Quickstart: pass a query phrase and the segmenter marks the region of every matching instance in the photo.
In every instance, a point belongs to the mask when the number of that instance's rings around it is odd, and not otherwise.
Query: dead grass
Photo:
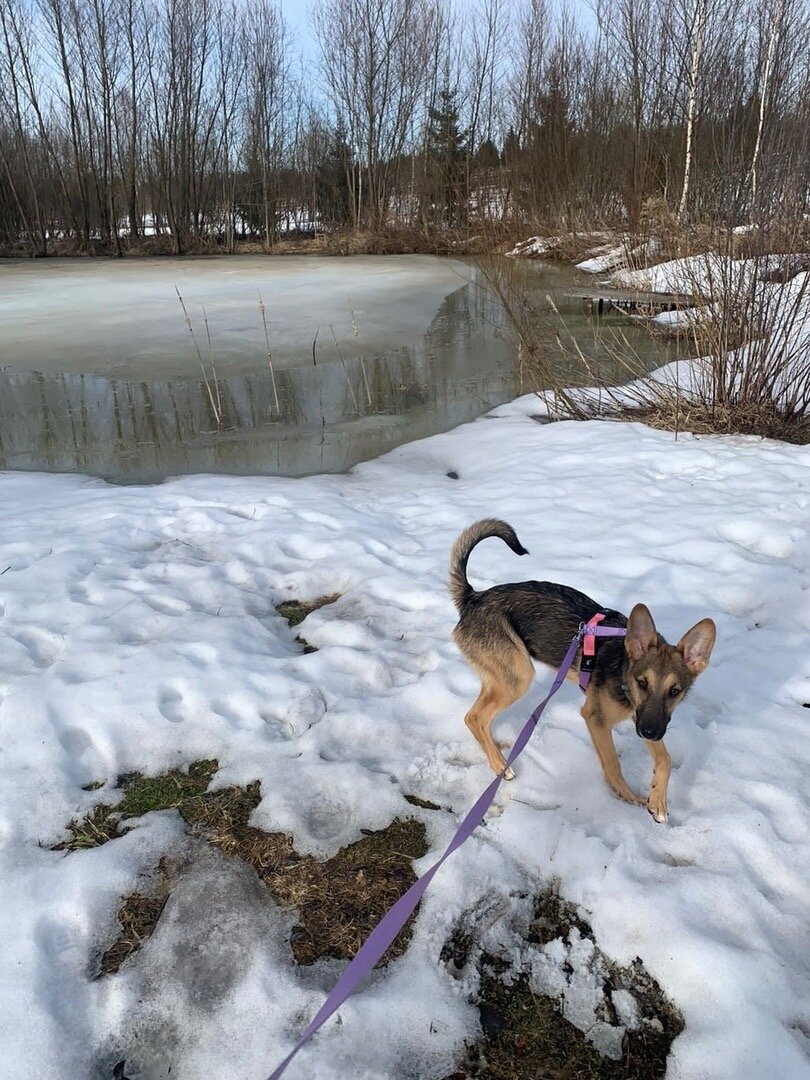
[[[436,229],[432,227],[428,230],[404,226],[393,226],[377,229],[334,229],[313,234],[295,234],[281,237],[268,246],[259,238],[235,238],[231,251],[223,238],[212,236],[186,239],[182,255],[194,256],[239,255],[293,255],[328,256],[430,254],[443,255],[476,254],[493,249],[493,245],[505,242],[509,236],[519,239],[513,227],[496,222],[465,230]],[[49,242],[48,257],[111,257],[140,258],[177,256],[175,241],[169,234],[135,239],[122,235],[120,257],[113,244],[97,239],[86,246],[73,239]],[[0,245],[0,257],[31,258],[30,248],[17,245]]]
[[[97,977],[112,974],[118,971],[127,958],[139,949],[145,940],[149,938],[156,927],[168,899],[169,893],[165,880],[165,876],[161,869],[155,893],[151,895],[136,892],[126,897],[117,915],[121,930],[120,937],[102,954]]]
[[[798,445],[810,444],[810,416],[788,418],[766,404],[756,406],[748,405],[717,407],[711,411],[702,405],[673,400],[623,409],[618,415],[620,419],[643,423],[653,428],[670,431],[685,431],[696,434],[743,434],[775,439]]]
[[[281,238],[271,249],[271,254],[303,254],[333,256],[426,254],[439,255],[469,255],[493,251],[512,234],[507,226],[489,223],[469,230],[434,229],[426,230],[407,227],[390,227],[377,230],[336,230],[310,238]]]
[[[294,957],[299,964],[310,964],[323,957],[350,959],[386,911],[416,879],[412,866],[413,860],[425,854],[427,847],[424,824],[411,819],[394,821],[385,829],[370,833],[324,862],[295,852],[291,838],[281,833],[267,833],[247,825],[247,815],[236,811],[207,822],[201,835],[229,856],[239,857],[251,866],[270,889],[279,905],[297,908],[301,922],[293,929],[291,944]],[[382,959],[383,964],[405,951],[411,935],[410,921]]]
[[[683,1021],[677,1009],[668,1001],[658,985],[644,970],[639,960],[625,969],[606,960],[608,975],[605,987],[607,1001],[611,990],[628,989],[636,1000],[642,1022],[637,1031],[626,1034],[623,1060],[615,1061],[601,1056],[578,1028],[564,1018],[559,1000],[533,994],[526,975],[516,975],[503,961],[485,954],[480,960],[481,976],[478,999],[483,1038],[468,1050],[465,1062],[446,1080],[467,1080],[474,1077],[483,1080],[652,1080],[665,1075],[667,1058],[672,1041],[683,1029]],[[583,936],[594,938],[590,927],[573,906],[562,900],[551,888],[537,899],[529,940],[538,945],[559,938],[566,938],[574,927]]]
[[[98,846],[117,837],[121,821],[156,810],[177,809],[194,834],[220,849],[225,855],[242,859],[256,871],[281,906],[298,908],[300,922],[293,930],[291,945],[296,962],[308,965],[323,957],[350,959],[386,911],[416,879],[411,862],[427,852],[425,824],[413,819],[395,820],[385,829],[369,833],[325,862],[296,852],[290,837],[282,833],[268,833],[247,824],[261,797],[259,783],[207,791],[218,764],[210,760],[192,764],[186,773],[176,769],[151,778],[135,774],[120,779],[123,797],[118,806],[99,805],[81,821],[72,821],[67,828],[71,838],[56,846],[57,850],[73,851]],[[151,894],[135,893],[125,898],[118,915],[122,933],[102,957],[101,972],[114,972],[154,929],[169,892],[164,866]],[[412,930],[411,919],[383,958],[383,964],[405,952]]]
[[[292,850],[287,859],[272,867],[260,868],[264,860],[264,846],[260,840],[238,854],[255,866],[280,904],[298,908],[301,923],[294,928],[291,941],[293,954],[298,964],[310,964],[322,957],[351,959],[385,913],[417,879],[411,863],[427,852],[426,831],[423,823],[409,819],[393,821],[386,829],[370,833],[323,863],[310,857],[298,858]],[[383,965],[405,952],[410,939],[415,915],[410,918],[381,961]]]

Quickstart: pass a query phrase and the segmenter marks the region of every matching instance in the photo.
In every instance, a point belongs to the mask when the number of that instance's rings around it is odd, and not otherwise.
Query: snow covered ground
[[[458,430],[401,448],[346,475],[303,479],[192,477],[151,487],[116,487],[74,476],[0,474],[0,861],[0,990],[4,1075],[15,1080],[73,1080],[112,1075],[98,1064],[125,1058],[140,1080],[170,1074],[173,1080],[262,1080],[284,1054],[337,976],[336,961],[296,969],[287,944],[292,915],[275,907],[230,861],[226,872],[212,855],[180,898],[197,918],[191,942],[166,925],[120,973],[92,982],[91,962],[109,942],[121,896],[139,887],[162,853],[183,842],[175,813],[150,814],[120,840],[69,856],[50,850],[71,818],[114,796],[115,777],[216,757],[218,785],[262,781],[255,826],[292,833],[298,851],[324,855],[412,810],[407,793],[450,809],[426,814],[433,861],[491,774],[462,720],[478,686],[449,639],[455,616],[444,585],[449,547],[462,526],[493,513],[511,522],[532,554],[520,560],[493,539],[476,550],[470,565],[475,585],[535,577],[568,582],[623,610],[643,599],[670,641],[705,614],[717,620],[719,635],[711,666],[674,718],[667,741],[673,758],[669,825],[613,798],[602,780],[571,685],[560,691],[483,828],[445,866],[430,888],[406,956],[371,978],[302,1053],[287,1073],[294,1080],[442,1078],[478,1029],[470,978],[453,979],[438,955],[453,926],[470,911],[495,913],[477,920],[552,986],[548,965],[525,959],[511,927],[551,878],[559,878],[562,895],[586,910],[604,953],[624,965],[638,956],[683,1012],[686,1026],[669,1056],[672,1080],[797,1080],[809,1076],[807,775],[810,689],[809,449],[749,438],[693,438],[610,422],[537,424],[537,401],[526,397]],[[275,604],[338,591],[341,600],[309,616],[304,635],[320,651],[304,656]],[[626,777],[640,791],[649,780],[649,757],[631,728],[617,736]],[[495,735],[512,738],[549,677],[541,672],[539,686],[501,720]]]
[[[777,281],[781,275],[792,276],[800,270],[806,257],[799,254],[773,255],[736,259],[710,252],[671,260],[640,269],[618,269],[611,276],[610,281],[614,286],[657,292],[674,292],[689,296],[698,295],[710,298],[726,291],[731,295],[739,295],[756,288],[761,288],[772,275]]]

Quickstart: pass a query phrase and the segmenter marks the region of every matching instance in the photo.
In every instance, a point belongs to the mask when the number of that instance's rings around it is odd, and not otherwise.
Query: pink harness
[[[596,633],[589,632],[590,628],[596,628],[606,617],[604,613],[597,613],[585,624],[582,645],[579,676],[579,685],[584,694],[587,690],[593,669],[595,665],[596,653]],[[626,633],[622,629],[621,634]]]

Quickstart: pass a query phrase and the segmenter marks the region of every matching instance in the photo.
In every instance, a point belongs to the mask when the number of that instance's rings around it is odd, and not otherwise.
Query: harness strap
[[[588,631],[596,628],[607,616],[601,612],[594,615],[585,625],[582,643],[582,653],[580,662],[579,685],[584,694],[587,690],[593,669],[595,665],[596,651],[596,634]]]

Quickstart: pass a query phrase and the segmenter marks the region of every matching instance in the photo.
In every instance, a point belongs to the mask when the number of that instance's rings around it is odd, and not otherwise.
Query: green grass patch
[[[177,809],[188,823],[192,824],[203,815],[212,802],[222,799],[226,793],[207,794],[207,788],[219,765],[215,760],[201,760],[190,765],[188,771],[173,769],[151,778],[135,773],[119,777],[117,787],[124,793],[117,805],[99,804],[81,820],[74,819],[66,826],[70,837],[54,846],[54,850],[72,851],[97,847],[120,835],[119,826],[123,821],[157,810]],[[103,785],[97,784],[85,790],[96,790]]]
[[[340,593],[335,593],[308,600],[302,600],[292,599],[276,605],[276,611],[287,620],[290,627],[296,627],[306,619],[309,614],[325,606],[335,603],[340,597]]]

